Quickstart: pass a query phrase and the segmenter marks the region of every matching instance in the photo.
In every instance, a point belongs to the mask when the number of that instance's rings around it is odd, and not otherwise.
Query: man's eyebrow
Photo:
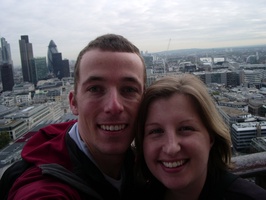
[[[101,81],[106,81],[107,79],[103,77],[99,76],[90,76],[81,84],[84,85],[92,82]],[[140,85],[141,84],[139,80],[137,78],[129,76],[125,77],[122,77],[120,80],[120,81],[125,82],[131,83],[135,83]]]
[[[124,77],[123,76],[122,81],[128,82],[139,83],[138,79],[137,79],[134,77]]]
[[[86,82],[97,81],[104,80],[104,78],[99,76],[90,76],[84,81]]]
[[[98,81],[102,81],[105,79],[103,77],[97,76],[90,76],[81,84],[83,85],[87,84],[91,82]]]

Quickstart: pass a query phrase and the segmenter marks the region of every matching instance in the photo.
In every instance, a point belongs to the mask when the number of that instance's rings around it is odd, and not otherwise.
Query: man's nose
[[[111,89],[108,93],[108,95],[106,97],[106,105],[104,106],[105,108],[105,112],[116,114],[122,112],[124,109],[122,97],[116,89]]]

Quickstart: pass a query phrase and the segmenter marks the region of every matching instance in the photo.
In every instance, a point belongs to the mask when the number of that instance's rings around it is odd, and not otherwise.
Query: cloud
[[[0,15],[1,20],[0,25],[0,36],[5,37],[11,46],[12,56],[15,64],[20,65],[19,47],[18,42],[21,35],[28,35],[31,43],[33,44],[34,56],[46,56],[47,52],[47,47],[51,39],[53,39],[64,58],[75,59],[80,50],[91,40],[99,35],[107,33],[115,33],[120,34],[126,37],[138,46],[141,50],[153,52],[166,50],[171,37],[170,49],[195,48],[208,48],[228,46],[258,44],[266,44],[266,19],[265,17],[266,9],[264,0],[242,1],[226,0],[222,1],[218,0],[182,0],[178,1],[174,0],[138,0],[130,1],[115,0],[111,1],[107,0],[78,0],[74,1],[66,0],[48,0],[44,1],[26,0],[10,0],[1,2],[2,11]]]

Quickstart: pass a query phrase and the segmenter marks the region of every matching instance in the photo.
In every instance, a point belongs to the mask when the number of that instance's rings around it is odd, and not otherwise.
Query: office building
[[[70,77],[69,61],[66,59],[62,60],[62,54],[60,53],[56,53],[52,54],[53,65],[54,69],[54,74],[58,79],[62,79],[64,77]]]
[[[24,134],[28,131],[28,128],[24,120],[20,119],[13,120],[9,119],[0,119],[0,132],[7,132],[9,135],[10,139],[14,140],[18,138]]]
[[[5,63],[0,65],[1,77],[3,89],[3,91],[12,91],[14,85],[13,68],[12,64]]]
[[[48,60],[48,69],[50,73],[54,73],[54,65],[52,55],[56,53],[58,53],[57,47],[54,41],[52,40],[51,40],[48,46],[48,50],[47,54]]]
[[[62,70],[61,68],[62,74],[61,72],[62,76],[58,78],[62,79],[64,77],[70,77],[70,73],[69,60],[68,59],[64,59],[63,61],[62,59]]]
[[[25,93],[32,92],[32,94],[35,90],[34,84],[30,83],[22,83],[18,84],[15,84],[13,88],[13,93],[16,94],[21,93]]]
[[[10,44],[2,37],[0,40],[1,41],[0,54],[0,81],[2,81],[3,85],[2,84],[3,91],[10,91],[12,90],[12,82],[14,82],[13,73],[13,64],[11,56]],[[1,72],[3,67],[4,73],[8,73],[10,76],[8,76],[11,80],[4,79],[3,81],[2,77]],[[11,74],[10,74],[12,71],[12,77]],[[10,68],[11,66],[11,70]],[[4,74],[6,75],[8,74]],[[14,86],[14,83],[13,84]],[[10,89],[11,87],[11,90]]]
[[[67,59],[62,60],[62,53],[58,52],[57,46],[56,45],[53,40],[51,40],[48,47],[48,51],[47,55],[48,59],[48,68],[49,72],[59,79],[61,79],[64,77],[70,77],[70,73],[69,62]]]
[[[250,151],[251,153],[262,152],[266,152],[266,137],[258,137],[254,138],[251,140]]]
[[[4,39],[6,38],[1,38],[1,48],[0,63],[1,64],[5,63],[9,64],[13,64],[11,56],[10,44]]]
[[[233,144],[234,149],[240,152],[248,153],[250,152],[251,144],[253,138],[261,137],[265,137],[266,135],[266,121],[262,121],[260,122],[248,122],[238,123],[232,124],[231,131],[232,142]]]
[[[27,130],[31,129],[41,123],[48,120],[56,120],[63,116],[63,112],[60,107],[60,103],[56,102],[48,102],[50,103],[45,103],[38,105],[28,106],[18,112],[13,113],[9,114],[4,117],[6,119],[16,120],[21,119],[26,122],[27,128]]]
[[[34,74],[34,84],[37,84],[38,81],[41,80],[47,79],[48,75],[48,70],[47,66],[46,57],[40,57],[38,58],[34,58],[33,61],[33,66],[34,70],[32,71],[36,72]]]
[[[32,44],[29,41],[29,39],[27,35],[23,35],[22,37],[21,35],[21,40],[19,40],[20,54],[21,58],[22,74],[24,83],[25,82],[33,82],[33,70],[32,66],[33,52]]]

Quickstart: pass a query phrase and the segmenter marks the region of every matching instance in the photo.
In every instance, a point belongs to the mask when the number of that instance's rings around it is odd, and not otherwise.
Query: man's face
[[[69,96],[70,104],[73,114],[78,115],[78,127],[81,138],[86,144],[93,156],[95,160],[101,159],[103,155],[107,155],[124,154],[130,145],[134,137],[133,126],[144,89],[144,67],[140,58],[136,53],[112,52],[96,50],[90,50],[83,55],[80,64],[79,80],[76,93],[71,92]]]

